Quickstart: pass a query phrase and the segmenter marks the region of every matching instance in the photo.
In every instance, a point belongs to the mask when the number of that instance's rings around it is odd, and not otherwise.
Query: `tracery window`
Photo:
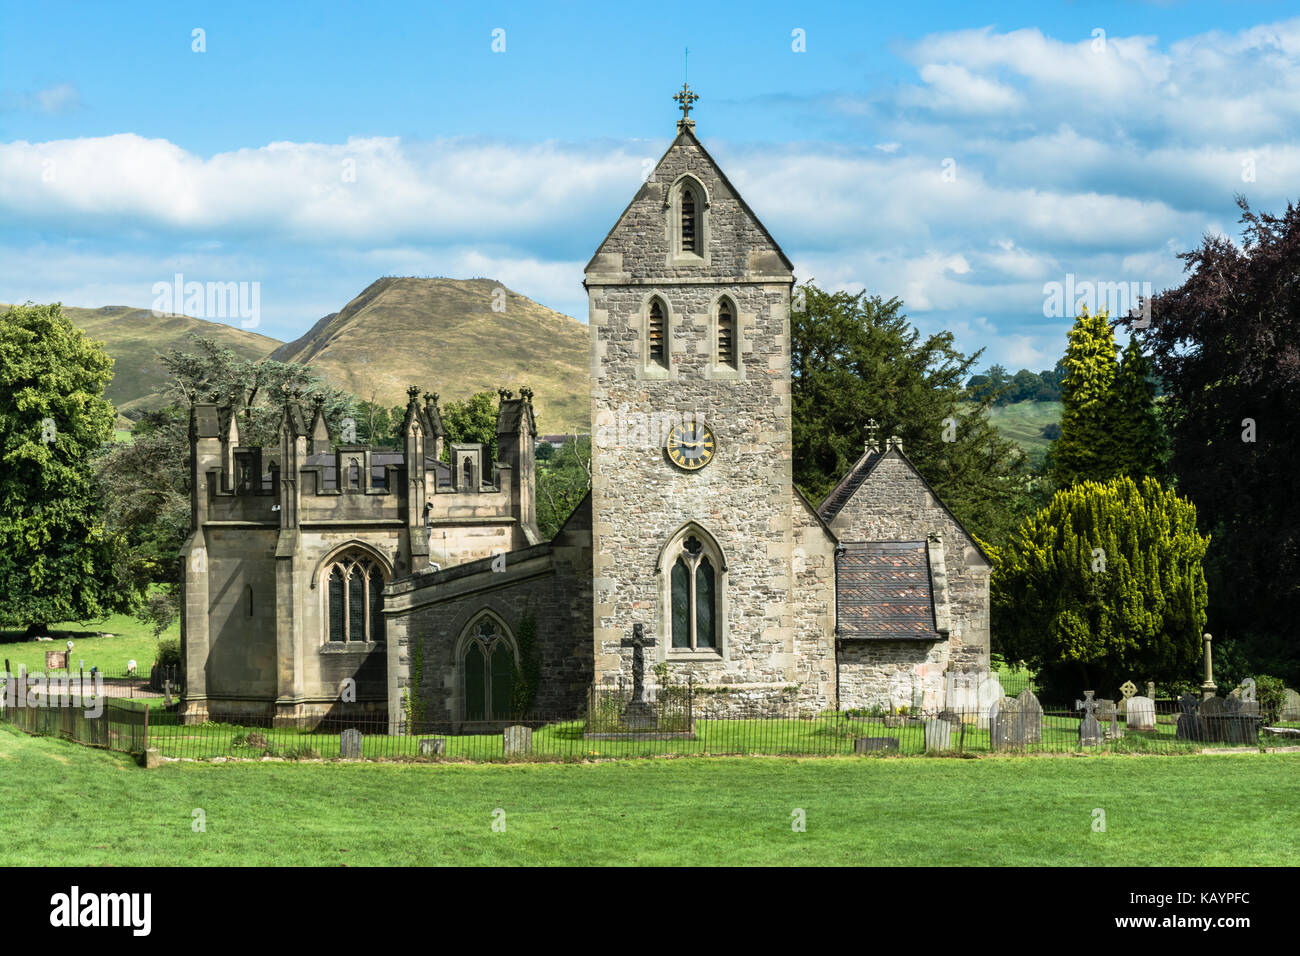
[[[694,534],[689,534],[668,554],[671,648],[677,650],[716,650],[720,649],[722,596],[720,583],[721,563],[716,549]]]
[[[372,556],[362,550],[352,550],[339,555],[323,569],[322,574],[326,581],[327,620],[327,640],[333,643],[384,642],[383,607],[383,588],[386,582],[385,570]]]
[[[512,714],[515,666],[516,660],[512,638],[495,616],[485,613],[470,624],[466,631],[460,658],[464,695],[464,716],[466,720],[490,720],[507,719],[518,715]]]

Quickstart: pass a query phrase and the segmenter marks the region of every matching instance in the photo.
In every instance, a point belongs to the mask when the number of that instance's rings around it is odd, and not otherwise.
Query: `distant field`
[[[1017,443],[1034,460],[1041,460],[1051,442],[1041,434],[1044,427],[1051,424],[1059,424],[1062,408],[1060,402],[1020,402],[991,409],[990,420],[1004,437]]]
[[[113,615],[101,623],[85,624],[74,622],[51,625],[52,642],[21,640],[23,630],[0,630],[0,668],[7,657],[15,673],[21,663],[29,673],[45,671],[45,651],[65,649],[69,638],[74,642],[72,665],[74,671],[83,658],[87,670],[95,666],[108,675],[124,673],[128,660],[134,659],[143,673],[156,658],[158,641],[153,637],[151,627],[125,615]],[[174,625],[161,636],[165,638],[179,638],[179,625]],[[98,637],[99,633],[111,633],[112,637]]]
[[[544,865],[1056,865],[1060,866],[1239,865],[1246,847],[1253,866],[1288,866],[1300,861],[1300,811],[1293,797],[1300,755],[974,759],[894,758],[686,758],[588,764],[454,765],[354,763],[174,763],[146,772],[119,755],[0,727],[0,865]],[[1106,832],[1092,831],[1098,807],[1106,812]],[[803,833],[791,824],[806,819]]]

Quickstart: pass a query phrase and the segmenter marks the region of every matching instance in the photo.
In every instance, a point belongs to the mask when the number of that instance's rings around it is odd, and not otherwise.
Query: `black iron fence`
[[[592,688],[581,713],[496,721],[423,721],[415,725],[379,716],[335,715],[286,721],[267,716],[188,723],[158,702],[107,701],[97,717],[78,707],[6,707],[2,718],[30,733],[57,735],[91,745],[138,752],[151,748],[167,759],[320,759],[355,758],[415,760],[579,760],[708,755],[847,756],[856,754],[959,755],[1099,752],[1173,754],[1227,747],[1259,747],[1290,742],[1265,728],[1263,717],[1248,713],[1184,713],[1170,700],[1132,716],[1113,710],[1090,717],[1076,710],[1016,706],[1011,698],[993,712],[957,711],[911,714],[852,711],[809,712],[791,703],[704,700],[689,687],[638,702],[625,688]]]

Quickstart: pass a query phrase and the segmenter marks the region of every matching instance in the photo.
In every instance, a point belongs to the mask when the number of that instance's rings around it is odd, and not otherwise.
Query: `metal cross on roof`
[[[868,420],[866,425],[867,437],[866,443],[868,448],[874,447],[876,443],[876,433],[879,426],[874,418]]]
[[[682,90],[675,94],[673,98],[678,104],[683,113],[683,120],[688,120],[692,104],[699,100],[699,96],[690,90],[688,84],[684,82]]]

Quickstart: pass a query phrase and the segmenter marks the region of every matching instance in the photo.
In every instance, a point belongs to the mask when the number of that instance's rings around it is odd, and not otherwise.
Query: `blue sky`
[[[805,276],[824,286],[900,296],[922,330],[952,329],[962,347],[1013,367],[1049,368],[1061,351],[1070,318],[1044,316],[1044,284],[1056,281],[1176,284],[1182,269],[1176,256],[1209,231],[1238,236],[1235,192],[1262,209],[1281,209],[1300,183],[1300,22],[1293,3],[1234,3],[609,4],[553,3],[74,4],[0,3],[0,300],[150,306],[157,281],[259,282],[261,333],[290,340],[383,274],[487,276],[585,321],[580,269],[672,136],[686,46],[700,136]],[[504,52],[493,52],[493,30],[504,30]]]

